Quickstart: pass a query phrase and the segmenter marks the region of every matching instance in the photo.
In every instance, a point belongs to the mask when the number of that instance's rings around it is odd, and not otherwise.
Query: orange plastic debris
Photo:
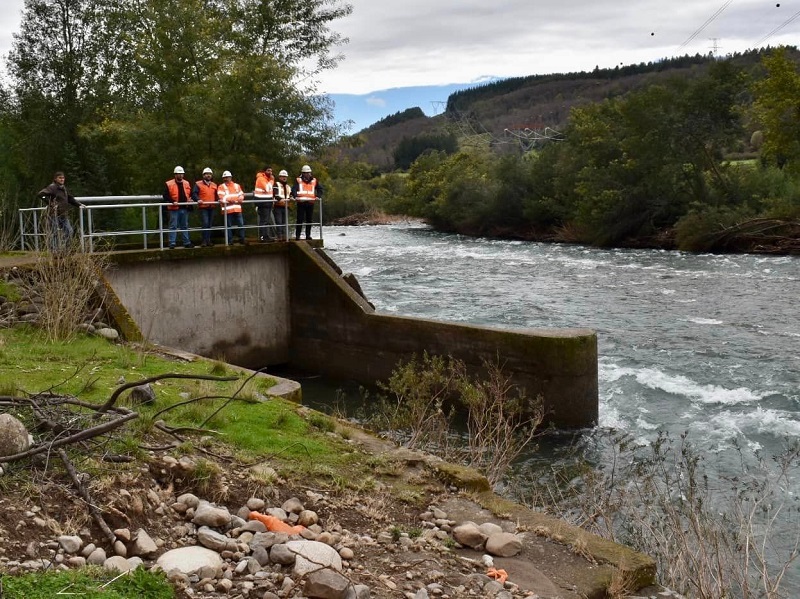
[[[305,527],[299,525],[295,526],[289,525],[278,518],[270,515],[263,514],[253,511],[249,515],[249,520],[259,520],[265,525],[268,530],[275,532],[283,532],[289,534],[299,534]]]
[[[496,569],[493,567],[488,569],[487,576],[496,580],[503,585],[508,578],[508,573],[503,569]]]

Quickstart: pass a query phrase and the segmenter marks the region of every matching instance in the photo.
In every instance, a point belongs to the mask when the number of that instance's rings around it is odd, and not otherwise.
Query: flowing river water
[[[676,437],[684,432],[703,455],[722,469],[740,467],[736,445],[772,456],[800,433],[800,257],[692,254],[671,251],[587,248],[578,246],[480,239],[438,233],[423,225],[410,224],[372,227],[326,227],[325,248],[344,271],[356,274],[367,297],[382,312],[508,328],[587,327],[597,331],[599,352],[599,430],[623,431],[638,443],[649,443],[661,431]],[[800,495],[800,481],[790,480],[786,492],[793,501]]]

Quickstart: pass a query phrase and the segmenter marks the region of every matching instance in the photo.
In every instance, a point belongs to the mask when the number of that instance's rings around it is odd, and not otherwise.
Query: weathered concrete
[[[146,340],[251,368],[287,363],[295,367],[338,378],[352,379],[367,385],[389,378],[398,363],[426,351],[430,354],[449,355],[464,361],[471,370],[480,371],[484,362],[498,362],[528,397],[542,396],[548,422],[565,429],[595,425],[598,415],[597,344],[595,332],[586,329],[542,330],[508,330],[381,314],[361,295],[357,282],[343,273],[321,249],[305,242],[262,246],[120,253],[111,256],[117,266],[107,274],[110,289],[138,327]]]
[[[464,361],[472,370],[480,370],[484,361],[500,363],[529,397],[543,396],[547,421],[561,428],[573,428],[595,425],[598,415],[597,344],[596,333],[587,329],[507,330],[380,314],[348,283],[320,251],[305,244],[290,244],[291,324],[290,362],[295,366],[335,377],[354,379],[365,384],[387,379],[399,361],[426,351],[430,354],[449,355]]]
[[[133,252],[111,255],[117,267],[109,270],[106,276],[111,287],[134,321],[147,341],[252,368],[288,362],[289,332],[289,276],[285,244],[249,248],[238,247],[150,252]]]

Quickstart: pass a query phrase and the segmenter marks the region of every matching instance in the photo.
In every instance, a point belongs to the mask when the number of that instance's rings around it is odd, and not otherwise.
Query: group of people
[[[180,166],[175,166],[173,178],[165,182],[163,197],[169,216],[169,247],[175,249],[179,230],[182,236],[183,247],[193,247],[188,230],[188,213],[196,206],[201,214],[202,246],[212,246],[211,233],[215,209],[218,205],[225,219],[228,245],[233,244],[235,233],[240,244],[246,244],[243,206],[244,194],[241,186],[233,180],[232,173],[227,170],[222,173],[222,184],[213,182],[213,170],[207,167],[203,170],[202,178],[192,185],[185,179],[185,170]],[[290,202],[296,202],[295,240],[299,240],[305,224],[305,239],[311,239],[311,234],[314,204],[322,197],[323,189],[313,174],[310,166],[304,165],[299,176],[293,184],[288,184],[288,172],[282,169],[275,178],[271,167],[267,166],[257,173],[254,188],[255,205],[258,218],[258,232],[260,242],[283,241],[287,230],[287,208]]]

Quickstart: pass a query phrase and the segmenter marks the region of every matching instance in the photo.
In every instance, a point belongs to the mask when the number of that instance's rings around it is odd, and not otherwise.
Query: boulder
[[[29,434],[23,423],[9,413],[0,414],[0,457],[12,455],[26,451],[30,447]]]
[[[452,533],[455,540],[462,545],[468,547],[475,549],[482,547],[488,537],[483,534],[475,523],[470,521],[467,521],[456,527]]]
[[[342,563],[341,558],[335,549],[325,544],[314,541],[304,541],[289,541],[286,545],[290,551],[294,553],[296,557],[293,573],[299,577],[324,568],[332,568],[338,571],[342,570]]]
[[[502,532],[491,535],[486,542],[486,551],[493,555],[503,557],[512,557],[518,554],[522,548],[522,542],[520,538],[511,533]]]
[[[304,588],[304,593],[308,598],[329,599],[345,599],[350,585],[350,581],[346,577],[339,573],[329,569],[322,569],[311,573],[306,580]]]
[[[177,570],[182,573],[188,576],[195,574],[202,568],[213,568],[215,571],[222,568],[223,564],[223,560],[218,553],[203,547],[193,546],[174,549],[166,552],[158,558],[157,565],[164,571],[168,573],[173,570]]]

